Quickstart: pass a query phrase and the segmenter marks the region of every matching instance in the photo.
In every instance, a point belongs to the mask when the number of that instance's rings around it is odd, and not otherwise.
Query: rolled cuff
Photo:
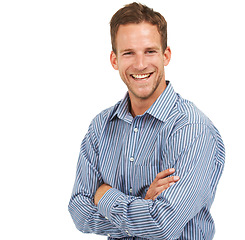
[[[98,204],[98,212],[110,220],[111,218],[111,209],[112,209],[114,204],[117,200],[122,199],[124,198],[124,194],[118,190],[114,188],[112,188],[108,190],[99,201]]]

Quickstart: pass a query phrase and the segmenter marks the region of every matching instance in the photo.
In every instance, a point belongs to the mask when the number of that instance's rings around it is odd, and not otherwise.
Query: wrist
[[[98,207],[98,212],[103,216],[109,219],[110,220],[112,216],[111,217],[111,212],[115,207],[116,204],[120,202],[124,199],[125,199],[125,194],[114,188],[111,188],[106,192],[100,200],[97,207]]]
[[[110,185],[106,184],[102,184],[97,190],[94,197],[94,203],[97,207],[99,201],[108,190],[112,188]]]

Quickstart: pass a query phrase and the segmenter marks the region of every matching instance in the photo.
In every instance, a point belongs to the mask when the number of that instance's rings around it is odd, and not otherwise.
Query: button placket
[[[140,119],[135,119],[134,124],[133,122],[134,127],[131,128],[133,128],[133,132],[136,133],[132,135],[132,141],[134,144],[133,148],[132,148],[133,150],[129,159],[131,161],[129,162],[133,162],[135,161],[135,157],[134,155],[136,151],[136,149],[138,145],[138,135],[139,129],[137,125],[137,123],[139,120]]]
[[[134,160],[134,157],[130,157],[130,161],[133,162],[134,162],[135,158]]]
[[[134,130],[135,133],[139,133],[137,132],[139,131],[137,127],[135,127]]]
[[[134,143],[134,146],[132,146],[132,150],[131,155],[129,159],[129,160],[132,164],[135,160],[134,153],[135,155],[135,150],[137,146],[137,136],[135,135],[138,131],[138,129],[139,128],[135,127],[134,126],[133,131],[135,134],[132,134],[131,139],[132,143]]]
[[[129,141],[130,146],[130,150],[128,158],[129,162],[128,175],[130,180],[130,184],[128,186],[128,194],[131,195],[133,194],[133,190],[132,185],[133,187],[134,177],[133,173],[134,169],[134,166],[137,156],[136,157],[139,140],[139,128],[141,124],[141,118],[139,117],[135,117],[132,123],[130,137],[130,143]]]

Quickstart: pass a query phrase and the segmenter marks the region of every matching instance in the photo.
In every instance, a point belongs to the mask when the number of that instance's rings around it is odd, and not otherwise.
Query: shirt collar
[[[174,106],[177,99],[177,94],[174,90],[170,82],[168,80],[167,82],[167,86],[165,90],[164,91],[152,105],[146,112],[147,113],[152,116],[164,122],[166,120]]]
[[[128,119],[131,123],[131,119],[133,119],[133,118],[130,112],[129,113],[130,105],[130,100],[128,92],[127,92],[125,96],[117,105],[115,109],[115,111],[112,115],[110,119],[110,120],[114,119],[115,115],[116,116],[120,119],[128,121],[126,120]]]
[[[167,118],[171,111],[177,99],[177,95],[169,81],[167,81],[167,86],[165,90],[164,91],[152,105],[144,114],[148,114],[164,122]],[[130,107],[129,109],[130,100],[128,92],[127,93],[124,98],[120,101],[116,110],[110,119],[111,120],[116,116],[120,119],[131,122],[133,118],[129,111]]]

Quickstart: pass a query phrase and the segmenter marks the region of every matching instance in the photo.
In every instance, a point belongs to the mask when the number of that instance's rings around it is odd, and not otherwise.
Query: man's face
[[[128,88],[131,101],[147,99],[156,100],[164,90],[166,86],[164,67],[169,64],[171,53],[169,46],[164,53],[161,44],[161,37],[156,26],[146,22],[138,24],[129,24],[120,26],[117,33],[116,39],[117,55],[113,51],[111,54],[111,62],[114,69],[119,70],[119,73],[122,79]]]

